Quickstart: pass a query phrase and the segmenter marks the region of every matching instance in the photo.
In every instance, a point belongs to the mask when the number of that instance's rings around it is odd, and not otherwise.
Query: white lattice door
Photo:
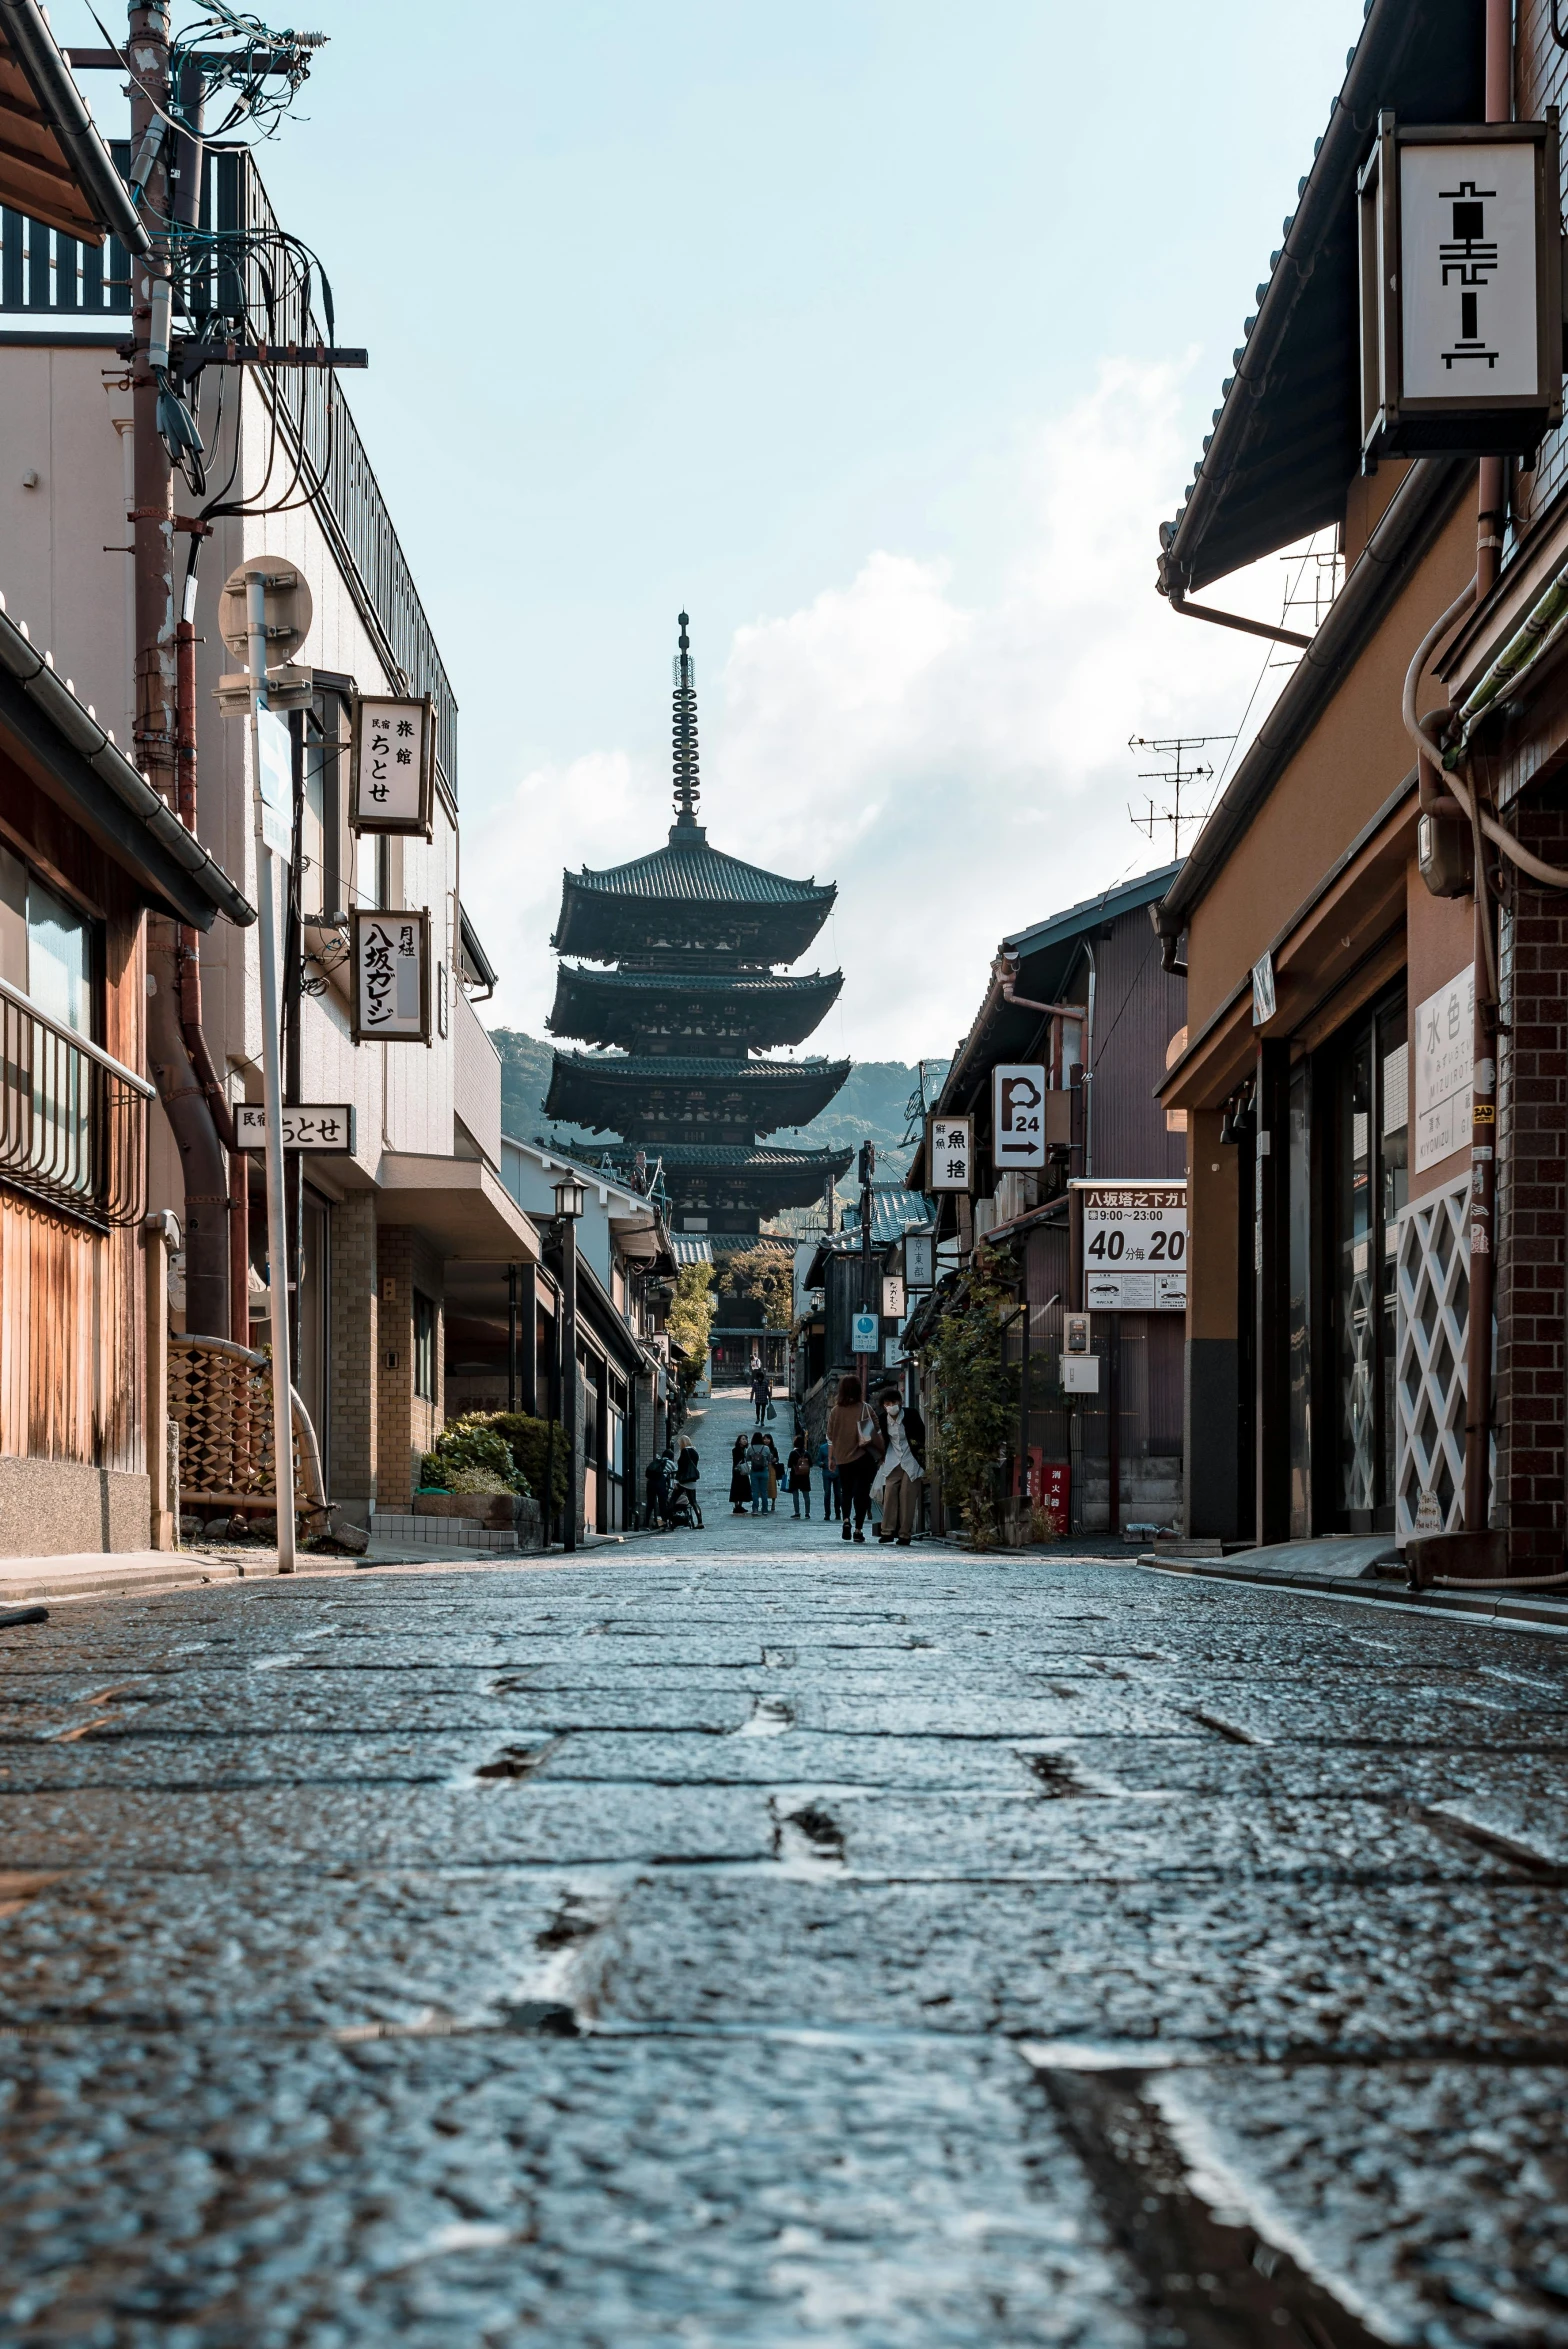
[[[1469,1298],[1467,1206],[1469,1178],[1463,1178],[1406,1206],[1398,1223],[1395,1407],[1396,1537],[1401,1539],[1417,1531],[1456,1530],[1462,1525],[1467,1392],[1466,1353]]]

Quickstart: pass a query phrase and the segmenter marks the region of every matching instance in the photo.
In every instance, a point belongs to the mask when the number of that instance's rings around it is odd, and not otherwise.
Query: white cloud
[[[716,845],[784,871],[838,881],[838,913],[819,958],[840,957],[847,977],[841,1007],[815,1044],[867,1059],[947,1052],[974,1013],[999,938],[1171,853],[1132,828],[1126,811],[1141,789],[1127,737],[1234,730],[1266,656],[1260,641],[1179,620],[1153,589],[1156,526],[1189,459],[1177,368],[1108,362],[1091,394],[1029,435],[998,478],[1013,551],[990,601],[967,601],[947,562],[879,549],[847,585],[827,587],[802,610],[740,628],[721,673],[710,668],[702,695],[704,814]],[[552,931],[561,865],[609,865],[656,845],[661,779],[618,751],[600,750],[523,776],[506,804],[465,841],[464,891],[507,978],[497,1010],[539,1034],[553,988]],[[1217,600],[1260,616],[1278,617],[1281,572],[1272,560],[1225,584]],[[1285,672],[1268,675],[1249,722],[1255,725]]]

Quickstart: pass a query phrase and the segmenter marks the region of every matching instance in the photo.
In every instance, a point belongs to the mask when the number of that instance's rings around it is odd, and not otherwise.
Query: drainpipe
[[[1489,1526],[1496,1223],[1497,1059],[1500,1012],[1493,908],[1478,817],[1480,798],[1479,783],[1472,779],[1472,828],[1474,848],[1474,996],[1469,1289],[1464,1520],[1469,1535],[1484,1535]],[[1506,499],[1504,461],[1484,456],[1478,466],[1477,601],[1494,587],[1500,567]],[[1487,122],[1502,123],[1512,119],[1512,0],[1485,0],[1485,90]]]
[[[1082,942],[1089,962],[1088,995],[1084,1028],[1084,1062],[1081,1082],[1084,1096],[1084,1179],[1092,1178],[1093,1171],[1092,1127],[1093,1119],[1093,1063],[1094,1029],[1097,983],[1097,964],[1092,942],[1086,936]]]

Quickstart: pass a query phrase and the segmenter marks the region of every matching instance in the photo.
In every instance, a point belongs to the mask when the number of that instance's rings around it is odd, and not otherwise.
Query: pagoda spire
[[[672,840],[680,835],[704,837],[696,813],[700,792],[698,734],[694,664],[690,654],[689,615],[683,610],[679,615],[678,651],[674,663],[673,729],[675,825],[672,829]]]

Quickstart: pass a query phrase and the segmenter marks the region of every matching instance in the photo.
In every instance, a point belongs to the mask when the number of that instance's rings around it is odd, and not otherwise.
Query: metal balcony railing
[[[145,1207],[148,1103],[154,1088],[90,1042],[40,1013],[19,990],[0,980],[0,1182],[101,1227],[133,1225],[141,1219]]]
[[[320,486],[312,502],[362,618],[388,667],[406,674],[414,692],[432,694],[436,718],[438,764],[455,798],[457,703],[368,456],[336,375],[324,370],[267,366],[253,371],[261,395],[271,403],[292,463],[304,464],[301,492]],[[272,344],[316,344],[331,338],[286,269],[269,268],[265,246],[275,249],[280,227],[249,151],[212,145],[205,149],[199,227],[210,241],[174,292],[177,324],[220,333],[226,322]],[[92,324],[129,326],[131,279],[129,255],[115,240],[93,248],[8,208],[0,211],[0,329],[33,338],[52,325],[69,336]],[[131,162],[129,142],[111,141],[111,153],[123,174]]]

